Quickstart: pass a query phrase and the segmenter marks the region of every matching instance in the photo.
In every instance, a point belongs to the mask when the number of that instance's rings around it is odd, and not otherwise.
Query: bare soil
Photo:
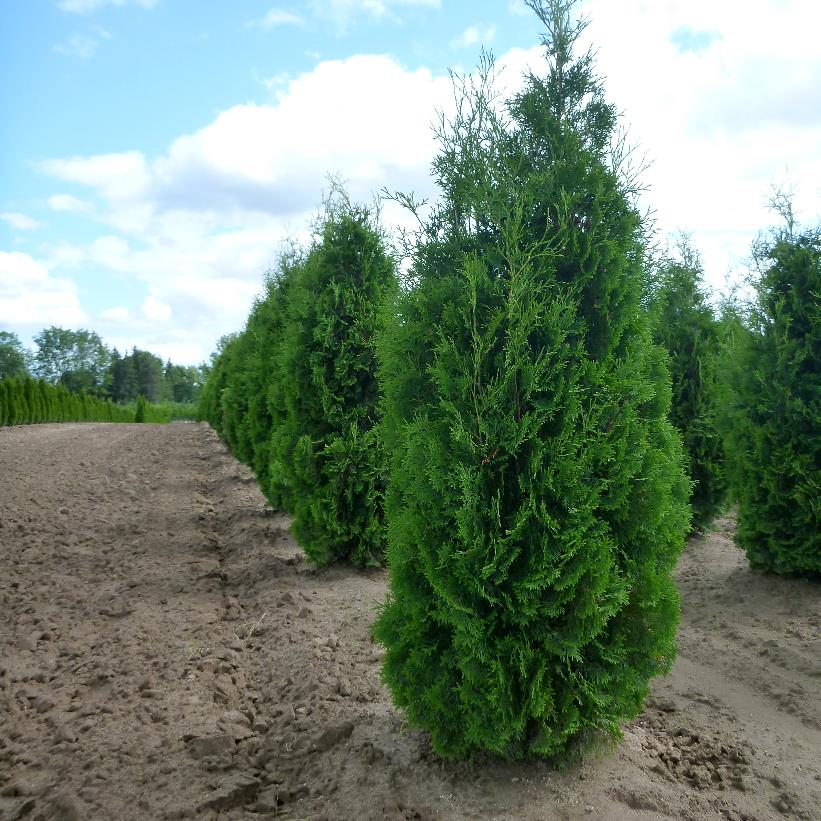
[[[683,609],[677,661],[671,675],[654,683],[646,711],[625,729],[623,742],[561,772],[543,763],[515,765],[484,757],[462,764],[443,763],[432,754],[425,733],[409,729],[379,679],[381,650],[370,641],[370,625],[387,588],[386,572],[312,568],[289,534],[287,518],[268,509],[248,470],[237,463],[205,425],[62,425],[0,429],[0,819],[9,819],[429,819],[821,819],[821,586],[752,574],[731,540],[732,519],[719,520],[715,532],[690,540],[677,571]]]

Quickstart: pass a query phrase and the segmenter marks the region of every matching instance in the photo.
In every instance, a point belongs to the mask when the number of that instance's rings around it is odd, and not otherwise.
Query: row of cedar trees
[[[294,514],[294,534],[314,561],[390,565],[390,593],[373,630],[386,649],[383,677],[411,722],[430,731],[435,750],[450,758],[487,750],[510,758],[566,756],[601,734],[617,737],[620,724],[639,713],[651,678],[670,669],[679,605],[671,573],[692,524],[703,525],[725,504],[731,486],[740,501],[738,537],[754,566],[781,572],[821,572],[818,539],[819,394],[818,351],[819,234],[782,231],[760,248],[759,306],[745,321],[730,312],[718,322],[701,293],[699,260],[689,251],[650,275],[644,230],[631,181],[613,150],[617,113],[605,101],[589,55],[572,56],[579,32],[569,0],[530,1],[546,30],[547,75],[526,77],[524,90],[502,105],[493,99],[491,65],[457,86],[457,115],[440,129],[441,151],[433,165],[442,199],[419,218],[408,274],[400,284],[373,212],[333,196],[310,247],[285,254],[240,334],[224,342],[202,394],[200,410],[237,456],[253,467],[271,503]]]
[[[57,422],[167,422],[144,397],[139,397],[134,407],[114,404],[110,399],[104,399],[84,393],[72,393],[62,384],[53,385],[45,381],[25,377],[21,379],[14,378],[0,381],[0,427],[7,426]]]

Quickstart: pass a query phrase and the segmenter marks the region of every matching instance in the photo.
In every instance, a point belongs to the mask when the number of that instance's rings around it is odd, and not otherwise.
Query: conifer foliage
[[[311,558],[321,564],[344,559],[360,565],[380,564],[384,560],[385,534],[383,514],[385,467],[379,432],[379,396],[376,373],[376,337],[385,300],[396,287],[394,267],[374,218],[369,209],[351,204],[340,191],[328,201],[318,236],[299,269],[289,292],[287,317],[280,353],[280,398],[284,411],[283,423],[273,431],[272,449],[282,474],[280,482],[289,488],[294,516],[293,533]]]
[[[395,273],[374,213],[350,202],[342,191],[335,189],[318,224],[315,240],[308,249],[291,248],[282,258],[277,274],[269,278],[265,295],[256,302],[243,332],[223,341],[201,395],[199,417],[210,422],[238,458],[254,467],[260,485],[271,503],[294,514],[293,532],[311,559],[321,564],[342,560],[365,566],[384,561],[385,531],[383,513],[385,466],[379,431],[379,395],[376,379],[375,337],[381,325],[384,300],[397,289]]]
[[[144,423],[147,421],[148,409],[148,404],[143,396],[141,395],[137,398],[134,421],[137,423]]]
[[[646,312],[639,307],[643,286],[643,225],[632,199],[631,185],[611,148],[617,116],[604,99],[590,56],[572,56],[582,25],[573,22],[573,1],[528,2],[546,28],[547,77],[528,76],[523,91],[502,107],[493,99],[488,65],[477,82],[464,82],[453,122],[443,125],[435,173],[442,190],[441,204],[425,220],[412,261],[409,286],[396,300],[394,320],[380,339],[380,371],[385,411],[383,427],[390,468],[386,505],[391,592],[374,629],[387,651],[382,675],[412,724],[429,729],[435,750],[446,757],[462,757],[483,749],[512,758],[561,756],[590,734],[619,735],[619,723],[639,713],[651,678],[670,669],[679,602],[671,572],[689,525],[688,488],[680,440],[667,419],[670,392],[664,352],[652,343]]]
[[[689,463],[689,474],[693,485],[691,501],[693,527],[702,527],[709,524],[726,502],[727,490],[723,442],[716,422],[718,397],[717,369],[720,361],[720,324],[705,296],[702,265],[698,255],[686,239],[681,240],[678,250],[678,258],[668,257],[661,264],[653,293],[654,339],[669,352],[672,383],[671,420],[682,436]]]
[[[8,379],[0,381],[0,426],[63,422],[133,422],[138,421],[169,422],[164,410],[145,402],[142,409],[143,419],[136,419],[135,408],[115,404],[106,399],[84,393],[72,393],[62,384],[53,385],[44,380],[35,380],[29,377],[21,379]]]
[[[746,551],[751,567],[780,574],[821,576],[821,353],[821,227],[796,232],[790,204],[782,201],[781,208],[787,224],[758,245],[755,255],[760,271],[756,284],[756,299],[747,333],[738,334],[730,370],[730,394],[727,404],[727,448],[733,467],[733,483],[739,502],[736,541]]]
[[[292,246],[281,255],[277,271],[267,276],[265,292],[254,304],[243,332],[222,339],[200,398],[198,412],[199,418],[208,421],[224,440],[236,457],[253,467],[262,490],[275,508],[291,510],[290,492],[277,461],[272,462],[271,435],[284,419],[284,403],[281,397],[280,349],[283,338],[290,283],[302,263],[302,252]]]

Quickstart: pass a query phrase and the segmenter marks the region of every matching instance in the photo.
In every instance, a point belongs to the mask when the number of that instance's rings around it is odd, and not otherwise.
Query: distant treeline
[[[184,366],[162,361],[157,355],[136,348],[124,355],[106,346],[97,333],[83,329],[71,330],[53,326],[38,333],[33,339],[38,349],[33,353],[27,351],[14,333],[0,330],[0,380],[15,377],[33,376],[52,384],[61,384],[74,394],[82,392],[119,403],[135,402],[140,395],[152,402],[196,403],[207,368],[203,366]]]
[[[177,419],[191,418],[191,405],[176,406],[172,403],[157,405],[148,402],[142,397],[138,397],[137,401],[128,405],[118,405],[110,400],[83,392],[74,394],[63,384],[52,385],[43,380],[36,380],[29,377],[5,379],[0,382],[0,427],[7,426],[62,422],[146,422],[165,423]]]

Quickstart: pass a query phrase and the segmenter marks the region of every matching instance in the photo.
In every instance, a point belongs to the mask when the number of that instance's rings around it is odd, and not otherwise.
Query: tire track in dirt
[[[820,592],[817,584],[752,575],[729,540],[731,521],[705,537],[690,540],[677,572],[683,605],[679,659],[668,678],[656,680],[645,712],[628,726],[620,745],[559,772],[543,761],[514,765],[483,756],[466,763],[444,763],[432,754],[426,733],[409,730],[379,680],[382,651],[371,641],[370,626],[387,589],[387,573],[336,567],[319,571],[307,563],[289,533],[289,520],[267,508],[249,470],[238,464],[206,426],[62,425],[0,430],[0,667],[0,819],[136,819],[140,818],[301,819],[672,819],[758,821],[774,818],[812,819],[821,801],[821,734],[818,729]]]

